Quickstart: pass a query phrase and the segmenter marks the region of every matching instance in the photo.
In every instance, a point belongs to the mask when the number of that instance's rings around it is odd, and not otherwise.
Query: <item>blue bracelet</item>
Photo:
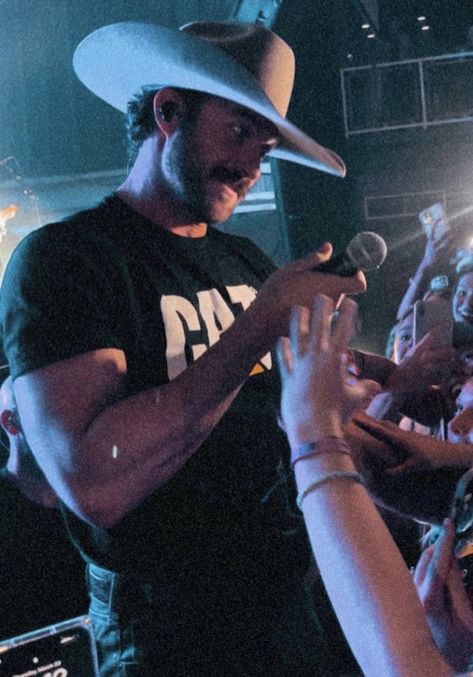
[[[330,453],[339,453],[351,456],[351,449],[347,442],[343,438],[332,436],[326,436],[315,442],[308,442],[303,444],[291,452],[291,467],[294,468],[295,464],[301,460],[323,454]]]

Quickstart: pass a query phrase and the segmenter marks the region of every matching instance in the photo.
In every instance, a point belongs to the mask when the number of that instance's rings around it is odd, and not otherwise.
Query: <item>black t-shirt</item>
[[[262,283],[275,266],[251,241],[210,228],[204,238],[183,238],[157,227],[113,195],[97,208],[80,214],[65,222],[45,226],[21,241],[8,264],[1,295],[4,344],[13,378],[46,365],[98,348],[119,348],[126,354],[129,394],[169,381],[202,353],[252,300]],[[208,439],[180,471],[112,529],[91,528],[64,507],[68,529],[84,558],[114,571],[131,575],[163,587],[170,602],[183,605],[186,599],[204,599],[211,605],[241,608],[242,600],[269,605],[291,593],[301,580],[309,557],[304,537],[293,529],[295,521],[287,512],[285,483],[263,500],[278,481],[278,462],[286,456],[286,440],[278,428],[273,405],[275,370],[270,353],[260,360],[237,398]]]

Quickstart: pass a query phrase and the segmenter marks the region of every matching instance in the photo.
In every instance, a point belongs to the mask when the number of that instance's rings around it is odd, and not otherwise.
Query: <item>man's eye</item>
[[[236,123],[232,125],[232,131],[234,135],[237,139],[242,140],[248,137],[249,133],[249,128],[245,125],[240,123]]]
[[[267,155],[271,152],[272,148],[270,145],[266,145],[266,144],[262,147],[260,155],[261,156],[261,160],[265,159]]]
[[[403,334],[402,336],[401,334],[400,340],[403,342],[407,342],[411,340],[411,336],[407,334]]]

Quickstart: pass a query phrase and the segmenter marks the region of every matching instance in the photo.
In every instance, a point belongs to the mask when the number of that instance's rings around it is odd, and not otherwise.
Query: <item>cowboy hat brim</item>
[[[274,124],[280,133],[280,144],[271,152],[272,156],[288,160],[339,176],[344,176],[346,172],[345,165],[339,156],[319,144],[291,123],[277,111],[256,80],[247,70],[223,51],[209,42],[193,35],[153,24],[138,22],[122,22],[103,27],[93,32],[81,42],[74,53],[73,66],[78,77],[88,89],[118,110],[126,113],[128,101],[144,87],[157,88],[171,86],[199,91],[227,99],[259,114]]]

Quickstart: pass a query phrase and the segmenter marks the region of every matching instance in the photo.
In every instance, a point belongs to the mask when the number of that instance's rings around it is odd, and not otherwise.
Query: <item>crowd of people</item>
[[[364,274],[343,277],[316,271],[333,254],[330,244],[279,269],[247,239],[219,232],[213,225],[226,220],[259,178],[261,159],[269,154],[341,176],[345,171],[342,160],[291,124],[286,117],[294,74],[294,57],[288,45],[263,25],[198,22],[174,31],[150,24],[127,22],[100,28],[81,43],[74,57],[75,70],[88,89],[126,114],[132,166],[124,183],[99,206],[33,232],[18,245],[6,270],[0,304],[3,345],[11,377],[4,383],[0,419],[10,444],[7,480],[31,500],[62,514],[71,539],[86,565],[89,602],[102,677],[160,674],[187,677],[282,675],[445,677],[467,671],[473,657],[473,613],[469,596],[469,531],[473,519],[464,473],[473,463],[473,378],[466,331],[457,330],[457,345],[444,345],[442,325],[413,343],[413,302],[443,303],[450,293],[452,321],[460,328],[473,326],[473,270],[461,262],[456,285],[429,283],[428,277],[450,245],[449,237],[427,239],[426,253],[400,307],[388,358],[350,349],[357,304],[344,296],[366,291]],[[396,531],[380,507],[401,513],[415,528],[416,547],[427,528],[426,545],[413,574],[391,533]]]

